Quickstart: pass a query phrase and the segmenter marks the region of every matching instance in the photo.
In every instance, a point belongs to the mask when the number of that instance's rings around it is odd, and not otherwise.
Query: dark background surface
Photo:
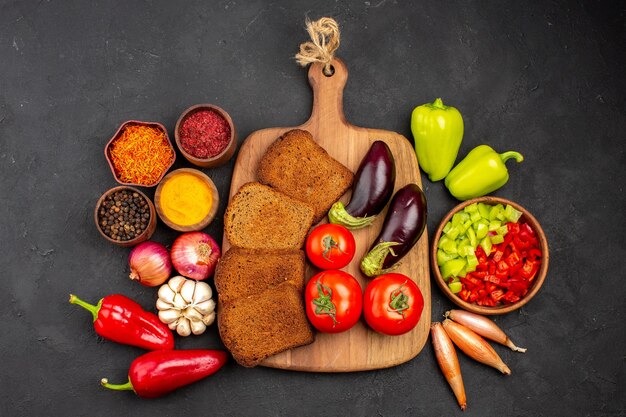
[[[215,376],[159,400],[143,400],[128,392],[110,392],[98,386],[101,376],[123,383],[129,363],[143,351],[96,338],[88,313],[66,303],[71,291],[90,301],[118,291],[139,301],[145,308],[153,308],[157,292],[127,280],[127,249],[111,246],[100,237],[93,223],[93,208],[100,194],[115,184],[103,155],[103,147],[122,121],[130,119],[160,121],[171,131],[180,113],[189,105],[209,101],[229,111],[237,126],[240,144],[249,133],[265,127],[298,125],[308,118],[312,99],[305,72],[291,58],[306,38],[304,17],[333,16],[341,24],[342,44],[338,53],[351,71],[344,97],[346,118],[353,124],[396,131],[410,139],[410,110],[439,96],[462,112],[466,131],[459,158],[483,142],[500,151],[517,149],[527,158],[521,165],[509,162],[510,182],[494,194],[509,198],[528,208],[541,222],[550,242],[551,260],[547,281],[537,297],[521,310],[495,319],[516,343],[529,349],[525,356],[495,347],[514,372],[508,378],[459,354],[469,402],[467,416],[626,416],[625,245],[625,155],[626,108],[625,9],[619,2],[403,2],[376,0],[345,3],[336,1],[250,2],[0,1],[0,216],[1,323],[0,416],[171,416],[190,415],[239,416],[352,415],[357,416],[460,415],[452,393],[438,370],[430,341],[414,360],[391,369],[351,374],[307,374],[260,368],[244,369],[232,361]],[[442,184],[422,178],[429,205],[429,232],[456,203]],[[221,347],[215,325],[205,335],[176,340],[178,348]],[[205,171],[215,181],[222,197],[227,195],[234,158],[227,166]],[[437,321],[452,304],[432,285],[432,319]],[[177,234],[160,223],[154,240],[169,244]],[[219,217],[206,231],[221,239],[223,201]],[[187,166],[180,154],[175,167]]]

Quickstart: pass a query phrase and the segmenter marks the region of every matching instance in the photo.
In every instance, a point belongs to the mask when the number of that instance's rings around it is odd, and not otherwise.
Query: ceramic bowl
[[[183,156],[192,164],[205,168],[211,168],[219,166],[229,161],[234,154],[236,148],[237,140],[235,126],[229,114],[220,107],[210,104],[200,104],[189,107],[181,114],[176,124],[174,133],[176,145]],[[194,113],[203,110],[211,110],[215,112],[225,119],[229,125],[231,133],[229,143],[223,151],[214,157],[208,158],[198,158],[190,154],[181,146],[180,131],[182,124],[186,118]]]
[[[434,278],[437,284],[447,297],[458,306],[465,310],[484,315],[493,315],[504,314],[518,309],[526,304],[537,294],[544,282],[547,274],[549,259],[549,250],[545,234],[539,223],[533,215],[527,210],[516,203],[507,199],[489,196],[485,196],[463,202],[455,207],[444,217],[434,235],[434,239],[432,243],[430,256],[431,268]],[[509,204],[517,210],[523,212],[519,221],[523,222],[527,222],[536,233],[541,248],[542,256],[542,263],[532,286],[524,297],[512,304],[504,304],[492,307],[482,306],[464,301],[458,296],[452,292],[443,278],[437,263],[437,251],[440,237],[442,236],[444,226],[449,222],[454,214],[461,211],[467,206],[475,203],[484,203],[490,205],[495,205],[499,203],[505,206]]]
[[[202,230],[212,222],[217,212],[219,205],[219,197],[217,189],[213,181],[205,174],[197,169],[187,168],[182,168],[173,171],[165,176],[158,186],[155,192],[155,207],[160,219],[169,227],[177,231],[186,232]],[[212,204],[208,214],[199,222],[195,224],[185,226],[177,224],[167,217],[163,210],[161,202],[161,195],[163,187],[169,179],[176,175],[182,173],[186,173],[194,175],[203,181],[208,187],[210,191],[212,199]]]
[[[131,247],[147,240],[152,236],[156,228],[156,211],[153,203],[145,194],[136,188],[129,186],[118,186],[106,191],[99,199],[95,207],[94,216],[96,227],[100,234],[108,241],[114,244],[124,247]],[[101,205],[107,196],[117,191],[121,191],[122,190],[128,190],[134,193],[138,193],[143,198],[147,201],[149,207],[150,217],[147,227],[141,234],[130,240],[124,241],[115,240],[105,234],[100,225],[98,216]]]
[[[161,124],[157,122],[146,122],[134,120],[130,120],[121,124],[117,131],[109,141],[105,147],[104,154],[115,179],[119,184],[138,187],[153,187],[157,185],[174,163],[176,158],[176,153],[165,127]],[[153,127],[163,132],[167,141],[168,146],[170,147],[174,155],[174,157],[169,165],[163,169],[163,171],[157,180],[151,184],[142,184],[123,182],[118,176],[110,155],[110,150],[113,143],[119,138],[126,127],[132,125],[139,125]]]

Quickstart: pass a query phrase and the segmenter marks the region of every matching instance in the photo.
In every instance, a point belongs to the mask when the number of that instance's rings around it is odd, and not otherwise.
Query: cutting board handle
[[[332,58],[331,67],[334,71],[332,75],[328,76],[323,72],[324,64],[320,63],[314,63],[310,65],[308,76],[313,93],[313,105],[311,115],[308,122],[304,125],[314,124],[318,126],[349,126],[345,119],[343,108],[343,91],[347,81],[348,73],[346,65],[338,58]]]

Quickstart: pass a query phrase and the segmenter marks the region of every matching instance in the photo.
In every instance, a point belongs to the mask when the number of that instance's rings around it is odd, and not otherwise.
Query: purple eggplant
[[[343,202],[336,202],[331,208],[328,213],[330,223],[340,224],[350,229],[356,229],[369,226],[383,209],[392,195],[395,183],[395,161],[390,149],[385,142],[378,140],[373,143],[361,162],[355,176],[351,199],[348,205],[344,207]]]
[[[427,202],[424,194],[417,184],[409,184],[396,192],[389,206],[381,231],[369,251],[361,261],[360,268],[365,275],[371,277],[389,272],[397,267],[397,263],[412,249],[422,235],[426,225],[427,213]]]

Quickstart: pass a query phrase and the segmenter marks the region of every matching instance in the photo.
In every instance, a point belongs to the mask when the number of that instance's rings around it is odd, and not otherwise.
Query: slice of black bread
[[[348,168],[333,158],[316,142],[308,131],[295,129],[287,132],[272,143],[260,161],[257,173],[260,182],[264,183],[289,196],[312,205],[315,211],[314,223],[320,221],[326,214],[332,205],[348,190],[352,183],[354,175]]]
[[[218,315],[218,325],[220,336],[225,346],[231,353],[238,363],[246,367],[254,367],[268,357],[292,348],[309,344],[314,341],[314,335],[306,316],[301,293],[297,288],[287,281],[277,286],[271,287],[258,294],[237,298],[227,303],[223,303]]]
[[[226,236],[232,246],[251,249],[298,249],[302,247],[309,229],[313,223],[314,211],[310,205],[285,195],[265,185],[254,182],[244,184],[232,198],[226,210],[224,217],[224,228]]]
[[[222,255],[217,266],[214,280],[220,302],[225,303],[237,298],[249,296],[270,287],[276,286],[284,282],[288,282],[295,286],[301,294],[304,286],[305,266],[305,256],[303,250],[272,250],[250,249],[232,247]]]

